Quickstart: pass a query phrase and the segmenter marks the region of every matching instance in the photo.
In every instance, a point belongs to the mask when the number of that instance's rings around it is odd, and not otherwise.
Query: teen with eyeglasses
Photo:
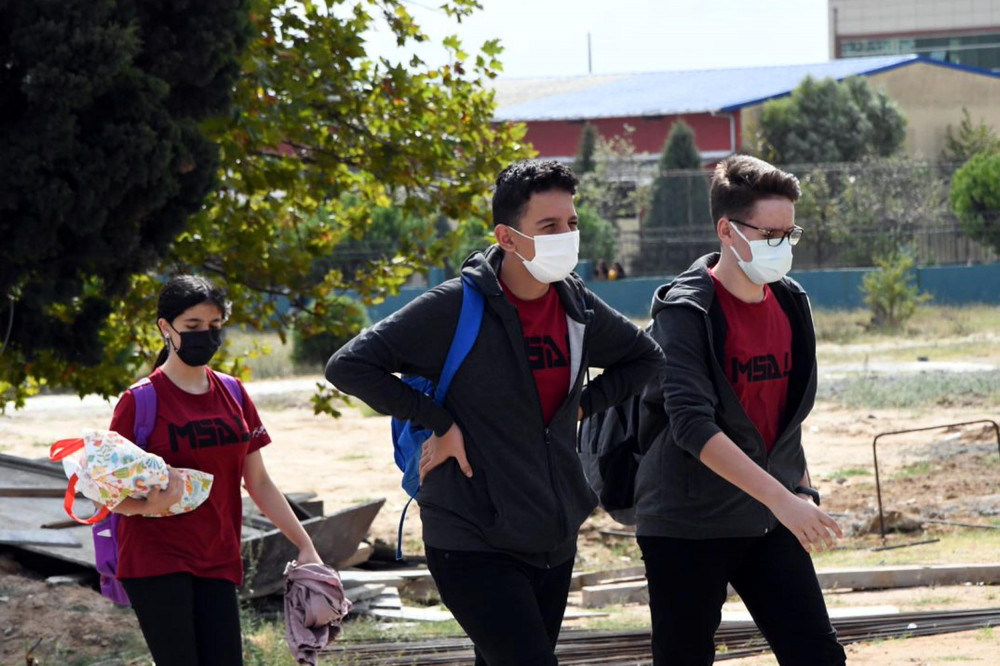
[[[652,335],[666,354],[668,371],[644,393],[639,435],[648,451],[642,459],[636,482],[637,533],[649,585],[654,665],[706,665],[714,662],[714,640],[729,582],[735,587],[781,664],[814,666],[846,663],[829,618],[809,553],[831,546],[842,531],[819,507],[819,494],[811,486],[801,439],[801,424],[813,406],[816,389],[815,335],[808,298],[800,285],[786,276],[792,265],[792,250],[804,232],[794,224],[794,205],[801,194],[797,178],[753,157],[735,155],[718,164],[711,182],[711,210],[722,251],[698,259],[688,270],[655,292]]]

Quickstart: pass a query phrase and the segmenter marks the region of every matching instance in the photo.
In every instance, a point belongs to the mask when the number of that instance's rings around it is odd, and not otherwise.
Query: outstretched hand
[[[419,463],[419,473],[421,485],[427,473],[444,463],[449,458],[455,458],[464,475],[472,478],[473,471],[467,459],[462,432],[457,423],[453,423],[447,432],[440,436],[433,435],[423,443]]]
[[[838,524],[824,512],[814,505],[810,498],[801,495],[787,494],[772,510],[779,521],[795,536],[806,551],[811,553],[833,548],[835,541],[834,534],[837,538],[844,536]]]

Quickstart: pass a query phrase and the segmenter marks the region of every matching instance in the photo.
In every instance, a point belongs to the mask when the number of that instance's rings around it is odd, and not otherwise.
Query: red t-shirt
[[[166,517],[123,516],[119,524],[118,539],[119,549],[118,578],[148,577],[186,571],[200,577],[229,580],[238,585],[242,580],[241,536],[242,524],[241,483],[246,455],[271,442],[256,410],[244,388],[242,410],[220,379],[209,370],[209,392],[199,395],[187,393],[175,384],[158,368],[149,376],[156,393],[157,411],[154,429],[147,440],[147,450],[162,457],[172,467],[198,469],[215,475],[208,500],[189,513]],[[110,429],[131,440],[134,436],[135,398],[126,390],[115,408]]]
[[[765,284],[763,300],[757,303],[746,303],[729,293],[713,273],[716,295],[727,323],[727,332],[724,354],[726,376],[737,395],[743,408],[760,433],[768,454],[780,433],[785,413],[789,379],[792,367],[791,348],[791,327],[786,314],[769,286]]]
[[[501,281],[506,297],[516,307],[520,320],[529,363],[533,374],[543,414],[544,424],[548,424],[568,396],[570,375],[570,355],[566,312],[555,289],[551,287],[543,297],[528,301],[517,298]]]

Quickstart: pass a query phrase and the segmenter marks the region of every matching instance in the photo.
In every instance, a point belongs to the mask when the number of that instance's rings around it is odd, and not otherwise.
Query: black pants
[[[477,666],[545,666],[558,664],[554,652],[566,605],[574,559],[548,569],[537,568],[500,553],[443,550],[425,546],[428,566],[442,599],[474,644]]]
[[[659,666],[701,666],[713,663],[715,654],[714,635],[721,621],[721,609],[726,597],[728,582],[733,585],[771,647],[779,663],[784,666],[820,666],[845,664],[846,658],[831,624],[810,556],[787,529],[780,525],[773,533],[759,537],[693,540],[661,537],[639,537],[649,588],[654,665]]]
[[[161,576],[122,580],[156,666],[242,666],[242,647],[236,586],[230,581],[202,578],[186,573],[177,573]]]

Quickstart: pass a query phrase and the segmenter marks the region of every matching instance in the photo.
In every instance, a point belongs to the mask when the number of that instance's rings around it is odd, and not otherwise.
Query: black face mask
[[[182,362],[193,367],[204,366],[209,362],[220,347],[223,339],[223,334],[221,328],[211,328],[207,330],[181,332],[174,329],[181,336],[181,343],[180,348],[174,347],[175,351]]]

